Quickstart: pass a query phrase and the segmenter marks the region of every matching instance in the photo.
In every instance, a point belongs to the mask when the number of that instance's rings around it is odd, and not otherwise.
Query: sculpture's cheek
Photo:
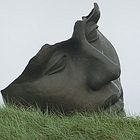
[[[64,93],[64,91],[66,95],[69,91],[76,89],[80,86],[84,86],[86,82],[85,81],[86,77],[84,76],[87,76],[83,74],[82,70],[75,68],[77,67],[73,64],[69,65],[67,63],[67,67],[63,70],[60,72],[50,75],[45,75],[41,77],[42,78],[36,80],[31,83],[34,88],[39,91],[40,96],[44,96],[44,95],[48,96],[50,94],[51,96],[60,93]]]

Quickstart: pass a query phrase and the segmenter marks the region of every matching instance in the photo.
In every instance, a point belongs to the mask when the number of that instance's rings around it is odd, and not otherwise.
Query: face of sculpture
[[[120,68],[118,59],[115,51],[109,41],[98,31],[97,26],[97,22],[100,16],[99,10],[97,5],[95,3],[95,8],[87,17],[83,17],[83,21],[77,21],[74,28],[74,32],[72,38],[66,41],[58,43],[54,45],[50,45],[46,44],[41,49],[29,62],[22,74],[12,83],[8,87],[2,91],[2,95],[7,102],[13,102],[17,104],[21,104],[26,106],[35,105],[39,106],[43,111],[47,108],[50,110],[57,109],[61,109],[65,112],[73,111],[76,110],[80,111],[87,110],[97,110],[101,107],[106,108],[112,105],[119,104],[121,109],[123,108],[122,93],[121,87],[119,79],[120,73]]]

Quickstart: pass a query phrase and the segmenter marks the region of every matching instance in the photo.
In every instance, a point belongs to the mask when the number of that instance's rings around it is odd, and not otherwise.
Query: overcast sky
[[[81,19],[82,15],[87,15],[93,7],[93,3],[96,2],[99,4],[101,12],[101,17],[99,23],[99,29],[111,42],[114,46],[119,56],[121,64],[122,70],[121,76],[124,93],[125,105],[125,109],[129,112],[135,114],[140,114],[140,78],[139,74],[140,68],[140,38],[139,40],[140,34],[140,0],[119,0],[115,1],[109,0],[104,1],[102,0],[58,0],[21,0],[23,1],[15,0],[0,0],[0,90],[4,88],[10,84],[13,80],[19,76],[24,69],[28,62],[30,58],[36,54],[43,44],[47,43],[52,44],[68,39],[72,36],[73,26],[76,20]],[[2,103],[2,99],[0,99],[0,103]]]

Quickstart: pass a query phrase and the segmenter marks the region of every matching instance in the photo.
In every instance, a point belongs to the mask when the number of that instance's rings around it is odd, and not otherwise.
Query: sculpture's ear
[[[81,19],[86,20],[86,22],[92,22],[97,23],[100,17],[100,12],[99,7],[97,3],[94,3],[94,9],[90,12],[88,16],[81,17],[83,18]]]

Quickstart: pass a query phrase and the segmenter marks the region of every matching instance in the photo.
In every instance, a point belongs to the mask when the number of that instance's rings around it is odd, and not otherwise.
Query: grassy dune
[[[52,114],[43,114],[39,111],[40,110],[36,111],[32,109],[27,110],[23,109],[19,109],[15,107],[3,107],[5,108],[0,108],[0,140],[140,140],[140,117],[126,117],[124,118],[120,116],[114,115],[109,115],[101,113],[102,114],[81,114],[77,113],[73,115],[69,116],[65,116],[61,114],[60,115]]]

